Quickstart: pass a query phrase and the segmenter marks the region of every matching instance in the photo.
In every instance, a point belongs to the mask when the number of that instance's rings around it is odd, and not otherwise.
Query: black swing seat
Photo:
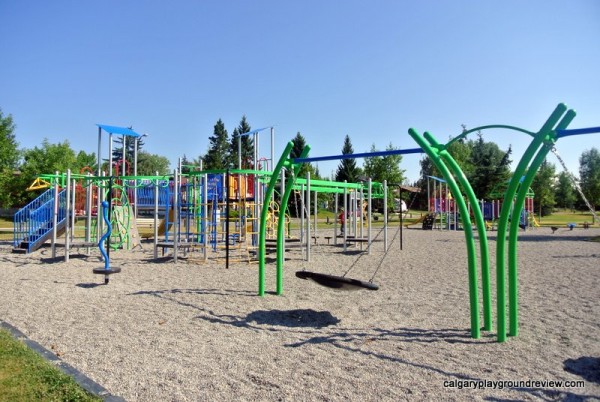
[[[378,290],[379,286],[370,282],[363,281],[344,277],[325,274],[307,271],[296,271],[296,277],[303,279],[310,279],[322,286],[340,290],[358,290],[362,289],[373,290]]]

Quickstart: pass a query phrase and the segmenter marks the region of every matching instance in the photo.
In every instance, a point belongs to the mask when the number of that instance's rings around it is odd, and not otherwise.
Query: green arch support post
[[[285,190],[282,196],[277,229],[277,267],[276,290],[276,295],[281,295],[283,292],[283,277],[284,255],[285,218],[285,213],[288,207],[288,202],[301,166],[301,163],[290,163],[288,167],[291,167],[292,173],[286,182]],[[307,157],[310,150],[310,146],[306,145],[298,158],[303,158]]]
[[[265,265],[266,243],[266,220],[267,218],[269,205],[273,195],[274,189],[280,174],[284,166],[289,165],[289,156],[293,148],[294,143],[290,141],[286,146],[273,172],[268,185],[263,202],[260,219],[259,238],[259,248],[258,252],[259,266],[259,285],[258,296],[264,296],[265,290]]]
[[[417,131],[411,128],[408,133],[426,153],[441,172],[446,180],[457,203],[462,217],[467,248],[468,266],[469,288],[471,327],[471,336],[474,338],[480,338],[479,311],[476,260],[476,254],[472,229],[469,213],[459,188],[448,168],[440,156],[440,148],[430,145],[425,138],[420,135]],[[425,133],[426,137],[433,138],[429,133]]]
[[[430,133],[426,132],[424,136],[431,144],[441,150],[439,153],[441,157],[446,163],[462,187],[469,201],[473,207],[472,209],[477,230],[479,236],[481,267],[482,289],[483,315],[484,319],[484,331],[492,331],[492,314],[490,262],[489,255],[489,250],[485,223],[481,209],[478,207],[478,200],[469,182],[457,162],[447,150],[448,145],[444,146],[438,143],[437,141]]]
[[[511,219],[509,231],[509,249],[508,253],[509,257],[508,265],[509,297],[509,336],[518,336],[518,267],[517,263],[518,245],[519,219],[523,210],[527,193],[541,165],[552,148],[557,139],[557,130],[565,129],[571,122],[574,118],[576,114],[573,110],[569,110],[558,124],[554,130],[547,132],[543,140],[543,144],[531,163],[519,187],[516,197],[512,215],[515,219]]]
[[[565,112],[567,108],[564,104],[559,104],[543,126],[534,136],[534,138],[526,150],[515,170],[507,188],[501,209],[497,232],[496,259],[497,301],[497,338],[499,342],[505,342],[507,337],[506,328],[506,265],[505,261],[506,243],[506,232],[510,215],[511,206],[516,194],[521,179],[528,169],[531,160],[558,121]],[[518,294],[516,286],[509,286],[509,300],[518,301]],[[509,284],[515,285],[518,281],[516,268],[510,274]],[[516,329],[516,319],[518,315],[517,303],[511,309],[513,312],[512,320]],[[522,209],[523,205],[516,204],[512,207],[516,210]],[[516,260],[516,254],[509,259]],[[517,241],[515,237],[512,241]],[[515,247],[512,251],[516,251]]]

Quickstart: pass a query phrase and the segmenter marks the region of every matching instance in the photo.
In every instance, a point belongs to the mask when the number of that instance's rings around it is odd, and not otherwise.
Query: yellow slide
[[[162,236],[166,233],[167,229],[167,219],[162,219],[160,222],[158,229],[158,236]],[[174,218],[174,209],[170,209],[168,215],[168,219],[169,225],[168,229],[170,229],[173,224]]]
[[[412,223],[406,224],[405,225],[406,229],[407,228],[410,226],[418,224],[423,222],[427,216],[428,215],[422,215],[419,219]]]

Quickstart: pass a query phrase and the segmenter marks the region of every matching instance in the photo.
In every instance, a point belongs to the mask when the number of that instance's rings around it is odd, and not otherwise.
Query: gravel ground
[[[235,263],[226,270],[223,261],[153,260],[150,243],[142,250],[112,252],[111,265],[122,269],[105,287],[91,269],[103,266],[96,249],[89,254],[72,256],[69,262],[52,260],[48,246],[30,255],[12,254],[9,244],[1,247],[0,317],[112,392],[130,401],[262,400],[383,401],[415,399],[480,400],[600,400],[600,243],[585,240],[600,235],[600,229],[560,230],[553,234],[547,227],[520,234],[519,253],[520,285],[520,335],[498,344],[494,333],[482,332],[482,339],[470,339],[466,250],[463,232],[404,230],[404,250],[400,250],[398,237],[390,230],[391,249],[385,255],[380,235],[369,256],[352,245],[344,255],[340,246],[321,244],[312,247],[311,263],[303,260],[300,250],[293,249],[286,255],[284,295],[257,297],[257,264]],[[295,277],[294,272],[303,269],[373,281],[381,287],[378,291],[335,291]],[[584,386],[572,388],[532,383],[521,386],[496,381],[584,381]],[[275,265],[270,260],[267,266],[267,290],[275,290]],[[493,255],[495,232],[490,233]]]

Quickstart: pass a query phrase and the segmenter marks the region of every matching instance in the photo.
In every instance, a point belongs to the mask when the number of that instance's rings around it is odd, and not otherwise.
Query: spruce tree
[[[342,182],[345,180],[350,183],[354,183],[358,181],[361,173],[360,169],[357,167],[355,159],[342,159],[339,164],[335,176],[335,181]],[[344,141],[342,149],[342,154],[345,155],[353,154],[354,152],[351,142],[350,137],[346,134]]]
[[[243,115],[239,124],[233,131],[229,147],[229,162],[236,168],[240,167],[238,165],[239,158],[238,154],[239,148],[238,143],[238,139],[241,138],[241,169],[253,169],[254,142],[252,137],[249,135],[239,136],[252,131],[251,127],[248,123],[245,115]]]
[[[220,118],[214,126],[213,135],[209,137],[209,148],[204,158],[204,169],[224,169],[228,167],[229,135],[222,120]]]

